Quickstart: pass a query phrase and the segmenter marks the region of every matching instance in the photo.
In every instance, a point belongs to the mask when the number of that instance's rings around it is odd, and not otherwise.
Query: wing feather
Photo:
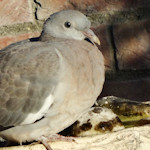
[[[54,49],[55,49],[50,42],[30,42],[26,41],[24,42],[20,42],[11,45],[4,49],[0,51],[0,115],[0,125],[4,126],[8,126],[17,125],[21,124],[29,114],[34,113],[36,114],[41,108],[45,104],[45,100],[55,87],[57,83],[59,67],[59,58]]]

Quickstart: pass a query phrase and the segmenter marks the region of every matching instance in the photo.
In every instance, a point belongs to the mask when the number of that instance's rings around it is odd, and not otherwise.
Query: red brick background
[[[18,23],[31,22],[32,22],[34,18],[33,13],[32,7],[30,1],[28,0],[1,0],[0,3],[0,26],[5,25],[10,25]]]
[[[42,29],[42,26],[44,19],[48,18],[50,14],[63,9],[75,9],[81,11],[88,16],[92,23],[92,28],[101,41],[99,48],[102,52],[105,58],[106,74],[106,80],[103,91],[101,96],[111,95],[123,97],[141,101],[150,100],[150,91],[149,93],[150,85],[150,18],[150,1],[148,0],[141,1],[141,0],[73,0],[57,0],[53,1],[49,0],[38,0],[34,1],[28,0],[0,0],[0,49],[5,47],[12,43],[29,38],[39,36]],[[112,78],[110,74],[115,74],[115,78],[112,76]],[[143,75],[138,76],[139,72]],[[134,78],[135,74],[139,77]],[[129,72],[134,72],[133,74]]]

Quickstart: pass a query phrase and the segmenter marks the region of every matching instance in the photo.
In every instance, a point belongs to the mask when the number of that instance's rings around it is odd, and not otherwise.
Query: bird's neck
[[[50,41],[54,39],[56,38],[52,36],[51,35],[46,33],[45,33],[43,30],[39,38],[40,41]]]

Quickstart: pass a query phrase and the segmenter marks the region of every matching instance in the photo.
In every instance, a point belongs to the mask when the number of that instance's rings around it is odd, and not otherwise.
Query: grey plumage
[[[19,142],[38,140],[42,135],[47,136],[55,134],[61,131],[76,121],[83,112],[88,110],[94,103],[97,97],[101,92],[104,80],[104,62],[102,54],[94,44],[98,39],[90,29],[90,23],[84,15],[77,11],[69,10],[65,11],[62,11],[51,16],[46,22],[42,33],[38,41],[31,42],[30,40],[22,41],[11,45],[0,51],[0,125],[4,127],[15,126],[11,128],[0,132],[0,137],[5,139],[12,140]],[[64,24],[67,20],[71,23],[71,27],[65,27]],[[83,39],[87,38],[86,34],[89,34],[89,38],[92,43],[86,41]]]
[[[55,84],[57,76],[59,67],[59,63],[57,54],[53,51],[48,51],[49,44],[43,43],[37,43],[39,42],[33,43],[28,42],[26,43],[22,43],[15,45],[12,48],[11,46],[4,50],[0,51],[0,55],[3,56],[0,60],[0,66],[1,70],[0,79],[1,98],[0,101],[0,109],[3,113],[4,117],[0,117],[0,125],[6,126],[19,125],[24,119],[28,113],[33,113],[37,112],[40,108],[45,99],[49,94]]]

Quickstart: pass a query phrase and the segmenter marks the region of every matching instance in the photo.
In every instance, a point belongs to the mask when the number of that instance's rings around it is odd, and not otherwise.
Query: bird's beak
[[[85,36],[85,37],[89,39],[93,44],[96,43],[99,45],[100,45],[100,42],[98,38],[91,29],[87,29],[82,32]]]

